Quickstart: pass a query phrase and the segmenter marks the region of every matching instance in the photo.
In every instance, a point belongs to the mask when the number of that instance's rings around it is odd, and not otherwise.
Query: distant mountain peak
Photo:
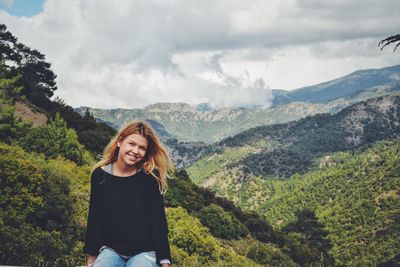
[[[183,112],[181,111],[187,112],[191,112],[195,113],[196,111],[196,109],[189,105],[189,104],[181,102],[173,103],[163,102],[165,103],[158,103],[152,104],[146,107],[145,108],[144,110],[152,112],[172,112],[176,111]]]

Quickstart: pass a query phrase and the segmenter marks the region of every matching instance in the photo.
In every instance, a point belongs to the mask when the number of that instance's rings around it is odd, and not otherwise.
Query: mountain
[[[398,234],[400,227],[400,116],[400,96],[385,96],[354,104],[335,114],[319,114],[294,122],[253,128],[220,142],[222,152],[203,157],[187,169],[189,175],[196,184],[230,200],[243,209],[259,212],[276,228],[291,237],[293,243],[299,242],[304,245],[317,240],[321,241],[313,246],[327,249],[337,266],[385,266],[396,261],[400,252]],[[319,235],[326,236],[325,241],[319,239]]]
[[[206,102],[194,107],[184,103],[158,103],[150,105],[142,109],[95,109],[87,107],[79,107],[74,110],[83,115],[87,110],[99,121],[106,122],[117,130],[125,123],[132,120],[150,120],[158,123],[163,126],[163,131],[158,133],[163,137],[165,133],[167,139],[175,138],[183,142],[202,142],[206,144],[212,144],[230,136],[234,136],[242,131],[258,126],[289,122],[320,113],[335,113],[352,104],[379,96],[400,94],[400,65],[373,70],[361,70],[335,80],[312,86],[301,88],[293,91],[273,90],[272,106],[268,108],[228,108],[212,109]],[[183,155],[178,155],[180,159],[187,158]],[[182,164],[186,164],[190,161],[186,161]]]
[[[290,123],[256,127],[243,132],[233,137],[225,139],[219,143],[221,152],[203,157],[188,168],[189,174],[196,183],[210,188],[231,199],[235,197],[235,203],[240,202],[240,196],[235,194],[241,190],[241,184],[249,181],[253,177],[288,178],[294,174],[307,172],[325,160],[324,156],[336,151],[350,151],[362,146],[367,146],[379,140],[396,137],[400,134],[400,96],[384,96],[355,104],[335,114],[319,114]]]
[[[295,101],[313,103],[327,103],[342,98],[353,99],[365,94],[368,93],[375,97],[380,93],[389,93],[394,90],[399,91],[400,83],[400,65],[396,65],[380,69],[359,70],[343,77],[319,84],[301,88],[291,91],[277,90],[273,90],[273,105],[278,105],[290,103]]]
[[[82,114],[88,109],[91,114],[97,119],[111,123],[110,125],[117,129],[127,122],[133,120],[152,120],[161,123],[169,134],[181,141],[189,142],[194,141],[198,141],[210,144],[226,137],[234,135],[242,131],[256,126],[281,122],[285,122],[301,118],[307,115],[314,114],[321,112],[329,112],[331,107],[317,104],[297,103],[292,103],[266,110],[260,109],[259,110],[240,108],[224,108],[216,110],[204,111],[199,111],[187,104],[181,103],[158,103],[149,106],[143,109],[95,109],[87,107],[80,107],[75,109],[78,113]]]

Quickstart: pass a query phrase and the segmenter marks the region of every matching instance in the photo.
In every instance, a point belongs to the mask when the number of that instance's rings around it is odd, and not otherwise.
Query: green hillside
[[[367,145],[376,141],[400,135],[400,117],[396,114],[400,114],[400,96],[385,96],[375,98],[355,104],[335,114],[319,114],[290,123],[257,127],[243,132],[235,136],[221,141],[219,145],[233,148],[247,146],[260,148],[256,152],[249,154],[241,160],[242,171],[246,174],[250,173],[267,177],[288,177],[295,173],[303,173],[318,164],[318,159],[325,154],[337,151],[348,151],[363,145]],[[236,163],[231,167],[237,167]]]
[[[289,236],[293,236],[303,242],[306,237],[301,234],[292,234],[291,229],[296,225],[304,230],[308,218],[314,216],[316,221],[326,233],[326,237],[330,242],[329,255],[333,256],[336,264],[340,266],[373,266],[390,260],[399,254],[400,240],[398,235],[400,227],[400,138],[389,141],[382,141],[363,152],[339,152],[325,156],[316,170],[302,175],[295,174],[289,179],[266,179],[260,176],[249,175],[246,179],[238,180],[232,170],[218,174],[221,180],[217,180],[209,187],[219,195],[227,197],[246,210],[255,210],[259,212],[276,228],[280,229]],[[213,167],[210,162],[207,166],[206,159],[202,160],[203,168]],[[231,157],[225,161],[235,165],[235,158]],[[222,163],[223,159],[219,158],[216,162]],[[238,151],[237,158],[241,157]]]
[[[282,227],[296,220],[296,213],[308,209],[314,210],[318,221],[323,224],[332,243],[332,253],[338,265],[368,266],[383,262],[400,254],[400,241],[399,237],[400,225],[400,138],[391,141],[383,141],[378,143],[364,152],[355,154],[351,153],[342,153],[333,156],[331,164],[337,166],[323,167],[316,171],[308,173],[302,176],[295,176],[282,186],[282,193],[276,193],[269,191],[271,197],[262,208],[266,217],[273,224]]]

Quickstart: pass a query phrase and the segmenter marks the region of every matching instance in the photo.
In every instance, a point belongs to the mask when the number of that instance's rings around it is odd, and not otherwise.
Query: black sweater
[[[170,249],[168,239],[168,229],[162,195],[160,193],[158,184],[154,177],[142,170],[131,176],[127,177],[121,177],[110,174],[99,167],[92,172],[91,179],[91,188],[88,221],[85,239],[84,252],[90,255],[98,256],[100,247],[104,245],[113,249],[122,255],[131,256],[147,251],[156,251],[157,263],[160,264],[160,259],[168,259],[171,261]]]

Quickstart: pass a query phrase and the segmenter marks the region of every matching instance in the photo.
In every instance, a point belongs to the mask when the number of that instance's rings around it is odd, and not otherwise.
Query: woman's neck
[[[117,176],[130,176],[134,174],[138,171],[138,167],[135,165],[129,165],[123,163],[123,162],[116,160],[118,161],[113,162],[113,174]]]

